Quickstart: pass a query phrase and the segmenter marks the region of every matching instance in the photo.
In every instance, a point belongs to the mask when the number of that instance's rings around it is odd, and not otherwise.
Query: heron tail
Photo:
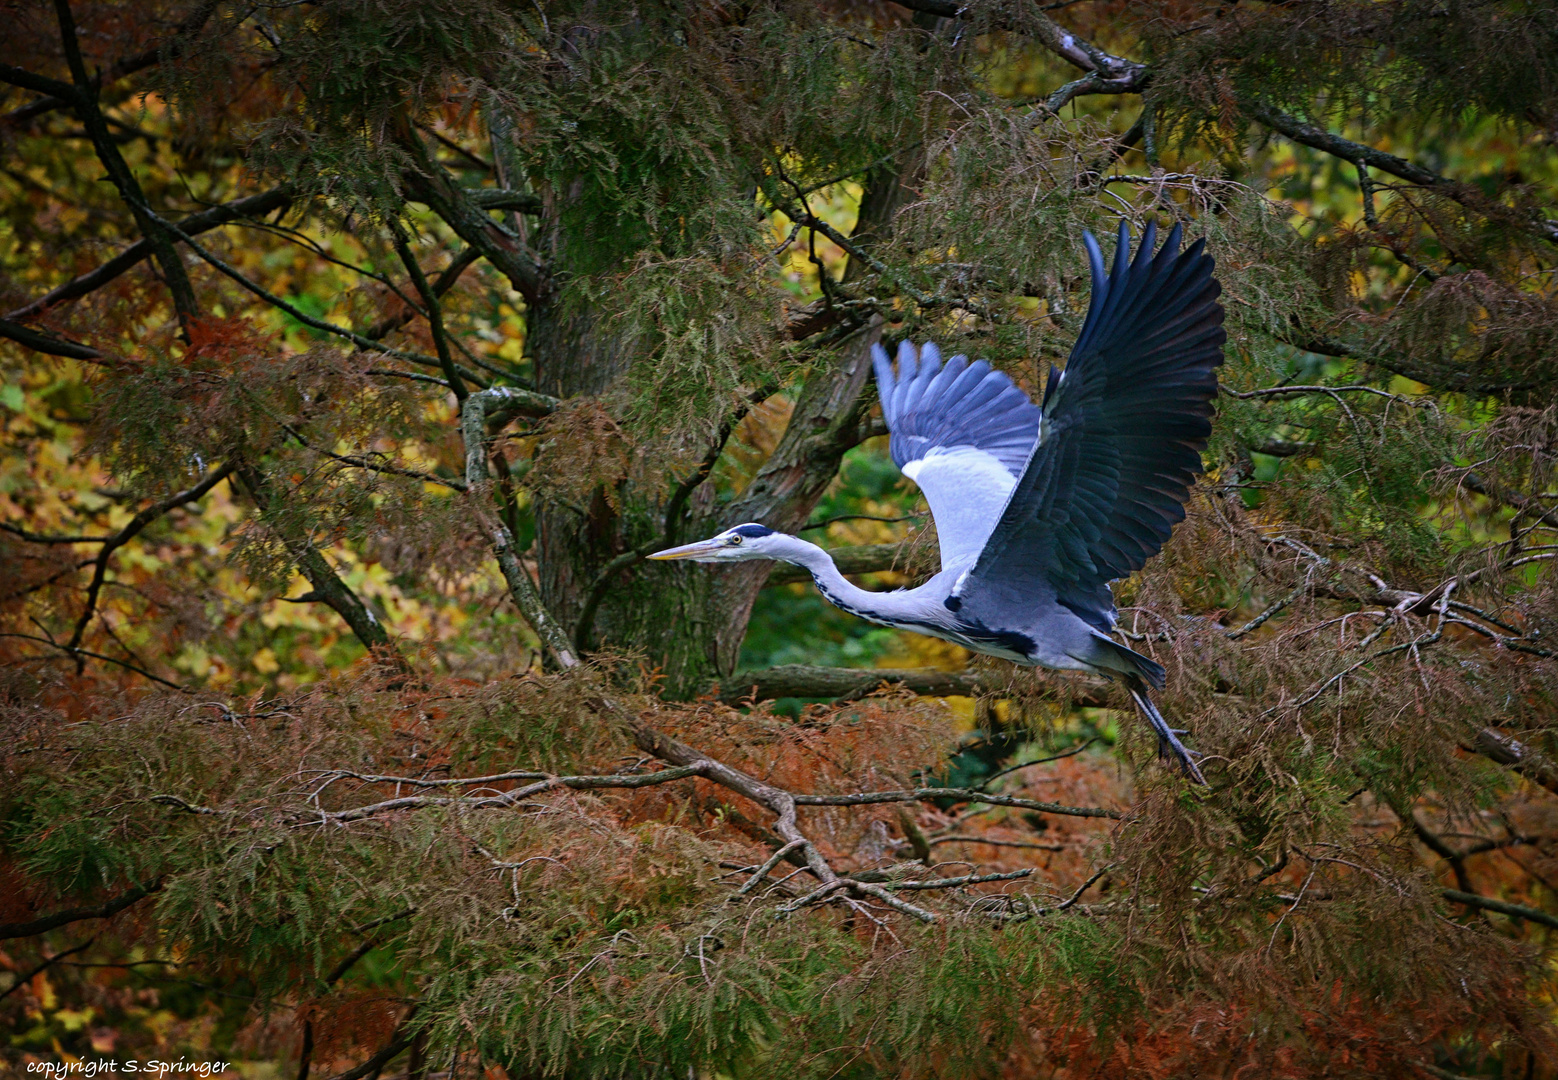
[[[1160,759],[1174,759],[1186,775],[1196,782],[1203,785],[1207,783],[1195,761],[1196,753],[1185,747],[1178,737],[1179,732],[1172,728],[1156,707],[1149,696],[1147,686],[1140,678],[1128,676],[1125,681],[1135,703],[1158,737]]]
[[[1095,652],[1089,659],[1097,666],[1122,677],[1130,684],[1161,689],[1166,683],[1166,673],[1163,667],[1150,658],[1123,645],[1102,633],[1094,633]]]

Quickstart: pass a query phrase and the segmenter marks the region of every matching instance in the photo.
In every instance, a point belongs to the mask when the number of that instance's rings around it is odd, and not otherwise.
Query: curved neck
[[[889,614],[885,609],[895,606],[885,599],[892,594],[876,593],[860,588],[847,580],[838,569],[831,556],[823,548],[799,538],[785,534],[770,552],[774,558],[801,566],[810,572],[817,586],[826,599],[842,609],[863,615],[880,613]]]

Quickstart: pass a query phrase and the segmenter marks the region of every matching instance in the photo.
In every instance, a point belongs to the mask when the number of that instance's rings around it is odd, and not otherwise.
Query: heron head
[[[734,527],[705,540],[664,550],[647,557],[656,560],[687,560],[716,563],[783,558],[778,549],[788,537],[757,523],[746,523]]]

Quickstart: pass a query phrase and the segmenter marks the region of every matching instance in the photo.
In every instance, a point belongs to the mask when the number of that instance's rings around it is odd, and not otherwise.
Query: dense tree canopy
[[[1558,5],[1517,0],[1247,2],[379,0],[7,0],[0,72],[0,661],[0,1011],[5,1061],[187,1056],[317,1077],[740,1076],[1558,1076],[1551,931],[1558,926],[1558,473]],[[905,337],[988,358],[1032,393],[1067,355],[1089,298],[1082,231],[1111,232],[1121,217],[1205,236],[1224,290],[1229,339],[1207,472],[1165,553],[1116,588],[1124,636],[1170,671],[1162,706],[1205,756],[1206,788],[1165,767],[1118,686],[1020,669],[837,613],[790,566],[649,564],[647,553],[746,520],[808,535],[871,588],[899,587],[936,570],[933,524],[886,454],[868,347]]]

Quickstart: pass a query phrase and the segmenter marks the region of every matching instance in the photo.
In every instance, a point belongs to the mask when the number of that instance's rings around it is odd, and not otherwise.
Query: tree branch
[[[153,243],[143,238],[97,268],[60,285],[43,296],[7,314],[7,319],[26,320],[41,314],[63,302],[86,295],[107,284],[153,254]],[[292,188],[284,185],[267,192],[222,204],[188,216],[177,223],[179,231],[186,236],[198,235],[231,221],[265,214],[288,205],[293,196]]]
[[[263,473],[256,466],[245,464],[234,469],[260,515],[277,533],[320,601],[333,609],[347,624],[361,643],[371,652],[381,652],[404,669],[407,665],[383,626],[351,588],[345,584],[306,535],[274,511],[268,483]]]
[[[92,84],[98,89],[159,63],[162,55],[172,42],[198,32],[215,12],[218,4],[212,0],[205,0],[176,26],[170,41],[161,43],[113,63],[93,77]],[[72,102],[68,96],[60,96],[57,90],[49,95],[29,103],[0,117],[0,125],[14,125],[24,123],[52,110],[71,106]]]
[[[466,245],[451,261],[432,284],[432,290],[435,296],[442,297],[449,291],[459,278],[481,255],[476,249]],[[410,304],[403,304],[397,313],[372,324],[363,335],[374,340],[379,340],[389,333],[411,321],[417,313]]]
[[[511,807],[530,797],[563,787],[582,790],[617,788],[637,789],[672,782],[703,774],[704,766],[700,763],[646,774],[622,775],[592,775],[549,777],[497,795],[487,796],[404,796],[342,811],[320,813],[300,812],[299,817],[306,819],[304,823],[341,824],[362,820],[388,812],[454,806],[464,809],[502,809]]]
[[[870,694],[885,684],[898,685],[915,693],[928,696],[974,696],[1004,690],[1005,684],[1001,677],[979,672],[946,672],[928,669],[870,669],[836,668],[806,665],[781,665],[765,669],[742,671],[720,680],[719,699],[732,706],[750,700],[771,700],[779,698],[803,698],[854,699]],[[1109,701],[1101,683],[1097,688],[1072,694],[1070,699],[1082,707],[1109,707]]]
[[[783,665],[765,669],[741,671],[719,681],[719,700],[732,705],[751,700],[771,700],[781,698],[821,698],[836,699],[861,697],[886,684],[895,684],[918,694],[933,696],[975,696],[998,687],[989,677],[971,672],[954,673],[931,670],[834,668],[806,665]]]
[[[1463,485],[1473,491],[1513,507],[1531,519],[1552,527],[1558,527],[1558,510],[1550,509],[1521,493],[1487,481],[1475,472],[1466,472],[1461,479]]]
[[[24,346],[45,354],[87,361],[102,361],[105,355],[95,348],[49,335],[6,319],[0,319],[0,336],[15,341]]]
[[[492,263],[533,306],[541,300],[548,287],[545,271],[525,250],[520,240],[501,224],[491,218],[472,191],[458,186],[444,168],[427,153],[427,147],[409,124],[401,129],[401,139],[419,167],[404,174],[408,189],[418,201],[423,202],[457,234]]]
[[[376,1076],[382,1068],[412,1044],[415,1036],[402,1034],[397,1036],[388,1044],[360,1065],[354,1068],[335,1075],[329,1080],[357,1080],[372,1075]]]
[[[1361,168],[1372,167],[1412,183],[1441,190],[1457,201],[1485,213],[1495,209],[1479,190],[1463,185],[1390,153],[1347,139],[1265,105],[1244,106],[1249,116],[1294,141],[1348,161]],[[1527,224],[1532,231],[1549,242],[1558,243],[1558,223],[1534,216]]]
[[[432,290],[420,266],[397,226],[393,237],[396,250],[423,302],[424,314],[428,322],[437,354],[445,378],[458,403],[463,403],[468,394],[450,354],[438,294]]]
[[[80,50],[69,0],[53,0],[64,50],[76,88],[72,104],[111,180],[130,209],[145,239],[150,243],[152,252],[172,296],[181,325],[187,338],[190,323],[198,314],[198,305],[190,278],[170,238],[153,219],[143,192],[120,152],[97,103],[97,88],[88,74]]]
[[[136,885],[117,896],[99,905],[69,909],[26,922],[0,924],[0,940],[33,936],[77,922],[95,919],[107,919],[131,906],[147,896],[160,891],[163,886],[162,880],[158,880],[149,885]]]
[[[716,439],[695,470],[679,483],[667,502],[661,534],[614,558],[597,574],[588,592],[576,625],[573,639],[575,648],[580,656],[588,652],[595,615],[616,574],[638,564],[655,551],[675,544],[685,506],[693,491],[706,480],[717,463],[735,427],[750,409],[751,401],[739,409],[723,423]],[[768,396],[772,390],[765,388],[752,397],[758,402]]]
[[[567,636],[545,605],[528,573],[518,560],[513,537],[507,526],[499,521],[494,524],[493,550],[515,603],[542,643],[563,668],[572,668],[579,663]],[[471,493],[479,492],[489,480],[487,434],[488,422],[521,402],[544,396],[510,388],[494,388],[467,396],[461,411],[461,428],[466,457],[466,484]]]
[[[970,788],[923,788],[917,789],[834,795],[792,795],[795,805],[820,806],[856,806],[931,801],[941,799],[948,799],[1033,810],[1064,816],[1123,820],[1125,815],[1119,811],[1100,807],[1077,807],[1043,801],[993,794]]]
[[[70,956],[79,953],[89,947],[95,941],[95,937],[90,938],[71,948],[55,954],[26,972],[17,975],[12,985],[0,993],[0,1001],[28,983],[39,974]]]
[[[79,91],[72,84],[49,78],[9,64],[0,63],[0,81],[24,89],[56,98],[74,105],[79,99]]]
[[[303,324],[350,341],[365,351],[384,354],[439,370],[444,366],[438,358],[390,347],[349,329],[312,316],[264,288],[196,242],[177,226],[162,218],[146,206],[142,211],[152,220],[189,245],[201,258],[254,295],[296,319]],[[487,386],[487,380],[456,364],[456,370],[465,378],[481,386]]]
[[[1510,768],[1518,774],[1558,795],[1558,767],[1545,756],[1518,740],[1486,727],[1478,731],[1471,744],[1464,748]]]
[[[543,203],[539,196],[533,194],[505,189],[481,188],[466,188],[461,189],[472,204],[484,210],[507,210],[530,214],[539,214],[543,208]]]
[[[111,537],[105,539],[96,557],[93,576],[88,588],[86,602],[68,644],[64,647],[67,652],[75,652],[80,645],[86,629],[94,616],[98,597],[105,579],[109,560],[114,551],[125,545],[153,521],[175,507],[200,499],[233,471],[232,464],[224,464],[192,488],[177,493],[139,512],[120,530]],[[78,672],[84,664],[78,657]]]
[[[1456,889],[1443,889],[1441,895],[1454,902],[1541,924],[1553,928],[1558,928],[1558,918],[1546,912],[1523,905],[1511,903]]]

